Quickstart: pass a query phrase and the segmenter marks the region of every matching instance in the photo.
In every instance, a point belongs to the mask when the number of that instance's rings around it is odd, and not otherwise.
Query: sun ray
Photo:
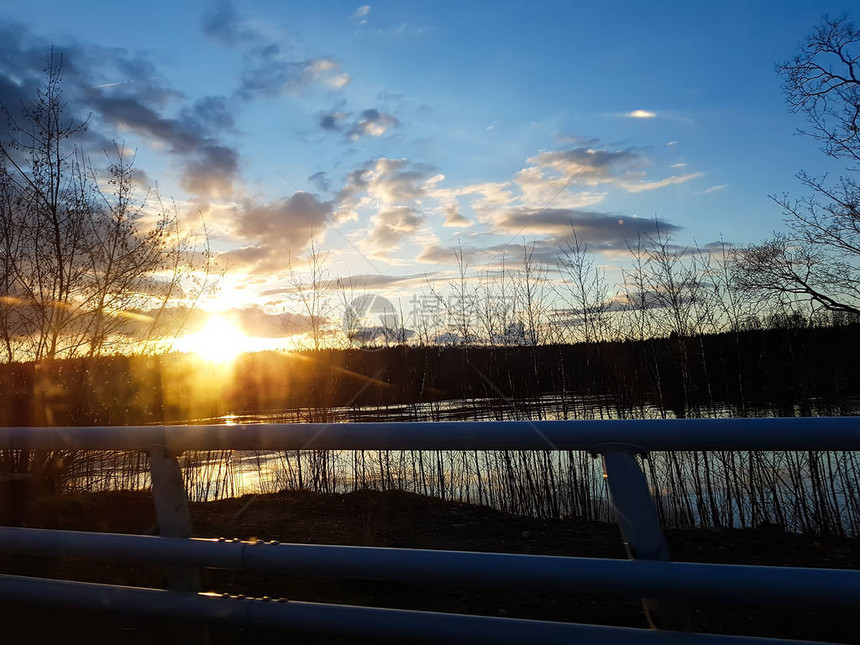
[[[244,334],[242,330],[225,317],[218,315],[213,315],[208,320],[203,328],[196,332],[176,340],[175,348],[181,352],[193,353],[208,361],[219,363],[227,363],[232,361],[243,352],[252,351],[251,339]]]

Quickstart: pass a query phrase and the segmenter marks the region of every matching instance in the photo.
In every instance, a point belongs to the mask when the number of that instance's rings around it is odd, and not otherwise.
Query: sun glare
[[[176,349],[182,352],[188,352],[196,354],[205,359],[214,362],[230,362],[238,355],[247,351],[252,351],[250,340],[240,329],[224,317],[215,315],[209,318],[205,326],[199,331],[176,340]]]

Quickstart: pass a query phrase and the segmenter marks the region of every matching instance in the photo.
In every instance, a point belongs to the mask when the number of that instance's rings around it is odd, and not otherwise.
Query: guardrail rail
[[[65,556],[168,566],[169,590],[162,590],[0,575],[0,600],[257,627],[394,642],[543,643],[683,643],[798,642],[747,637],[700,634],[689,631],[686,599],[847,608],[860,607],[860,571],[854,570],[702,564],[672,562],[649,488],[637,458],[651,451],[860,450],[860,417],[813,418],[377,423],[168,426],[0,428],[0,449],[36,449],[137,450],[149,452],[153,493],[160,537],[0,527],[0,553]],[[609,492],[630,560],[276,543],[194,538],[178,455],[187,450],[584,450],[602,459]],[[288,575],[346,577],[390,581],[415,581],[565,592],[586,587],[589,594],[640,596],[652,630],[289,601],[281,602],[200,592],[200,567],[276,572]]]

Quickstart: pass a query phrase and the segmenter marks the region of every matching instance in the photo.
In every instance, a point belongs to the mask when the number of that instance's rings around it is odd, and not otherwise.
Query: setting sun
[[[211,316],[205,326],[199,331],[176,340],[176,349],[182,352],[194,353],[207,360],[215,362],[230,362],[238,355],[244,352],[253,351],[251,340],[235,325],[227,319],[218,315]]]

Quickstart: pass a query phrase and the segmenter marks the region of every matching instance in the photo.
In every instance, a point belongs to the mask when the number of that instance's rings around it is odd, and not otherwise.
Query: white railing
[[[150,455],[153,490],[161,537],[133,536],[12,528],[0,528],[0,553],[67,556],[166,565],[170,574],[170,591],[0,575],[0,599],[212,622],[283,628],[293,631],[402,642],[539,643],[583,642],[761,642],[766,640],[690,633],[685,599],[849,608],[860,606],[860,571],[697,564],[672,562],[638,457],[650,451],[695,450],[860,450],[860,417],[825,418],[592,421],[301,424],[42,428],[0,428],[0,449],[146,450]],[[616,516],[630,555],[630,561],[542,556],[206,540],[193,538],[178,453],[190,450],[585,450],[601,457]],[[199,593],[198,567],[281,572],[289,575],[341,577],[569,592],[586,588],[589,594],[639,595],[653,630],[647,630],[296,602],[279,602]]]

